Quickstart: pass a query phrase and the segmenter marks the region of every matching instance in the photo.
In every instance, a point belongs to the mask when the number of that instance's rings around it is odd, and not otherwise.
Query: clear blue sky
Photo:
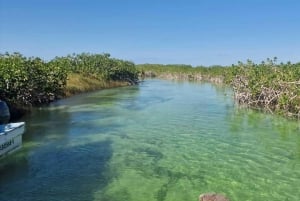
[[[212,65],[217,64],[228,65],[249,59],[258,62],[267,58],[277,56],[282,61],[300,62],[300,0],[151,0],[0,0],[0,53],[18,51],[26,56],[38,56],[46,60],[51,59],[56,56],[65,56],[74,52],[109,53],[114,57],[125,59],[138,63],[180,63],[196,65]]]

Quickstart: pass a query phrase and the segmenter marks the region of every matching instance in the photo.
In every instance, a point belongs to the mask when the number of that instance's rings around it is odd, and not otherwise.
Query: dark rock
[[[214,193],[204,193],[206,194],[201,194],[199,197],[199,201],[229,201],[229,199],[224,196],[220,194]]]
[[[6,103],[6,102],[0,100],[0,124],[4,124],[8,123],[8,122],[10,119],[10,114],[9,109]]]

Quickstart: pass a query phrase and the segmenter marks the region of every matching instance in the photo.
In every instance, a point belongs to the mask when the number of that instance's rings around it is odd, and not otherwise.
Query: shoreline
[[[32,107],[45,106],[54,101],[80,93],[103,89],[136,84],[138,80],[138,71],[134,63],[129,61],[113,58],[108,53],[98,54],[85,53],[75,54],[55,58],[49,61],[45,61],[38,57],[26,57],[17,52],[11,53],[0,54],[0,76],[4,78],[0,80],[0,99],[6,102],[9,107],[12,114],[10,121],[17,120],[30,111]]]
[[[235,90],[234,86],[226,80],[226,77],[217,75],[217,76],[204,75],[200,73],[178,72],[156,72],[149,70],[151,71],[144,71],[142,75],[143,79],[150,78],[156,78],[170,80],[194,81],[198,81],[209,82],[213,84],[218,84],[227,85],[231,87],[234,93],[233,98],[238,104],[246,108],[252,109],[273,115],[278,115],[288,119],[295,120],[300,120],[300,113],[296,114],[290,112],[286,112],[279,110],[274,110],[277,108],[268,107],[270,106],[266,105],[260,104],[262,105],[255,104],[253,105],[246,102],[241,101],[240,96],[240,92]]]
[[[128,86],[133,85],[131,82],[127,81],[105,81],[90,77],[87,77],[81,74],[71,74],[73,75],[69,75],[69,79],[68,79],[66,87],[64,90],[64,95],[52,101],[47,104],[40,104],[43,105],[47,105],[56,101],[71,97],[80,94],[101,90]],[[25,115],[30,113],[32,108],[39,107],[40,105],[33,106],[31,105],[24,106],[18,105],[12,105],[8,104],[11,115],[10,122],[12,122],[16,121],[20,119]]]

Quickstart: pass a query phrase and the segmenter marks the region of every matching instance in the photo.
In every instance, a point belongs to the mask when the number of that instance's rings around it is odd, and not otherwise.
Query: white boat
[[[23,122],[19,122],[17,123],[11,123],[0,125],[0,158],[1,158],[21,148],[22,146],[22,136],[25,130],[25,123]]]

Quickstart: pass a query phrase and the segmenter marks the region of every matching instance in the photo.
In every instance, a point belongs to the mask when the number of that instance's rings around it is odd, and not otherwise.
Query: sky
[[[203,65],[229,65],[249,59],[255,62],[260,62],[268,58],[278,57],[279,62],[300,62],[300,0],[294,0],[0,0],[0,53],[11,52],[19,52],[26,56],[36,56],[48,61],[56,56],[65,56],[69,54],[86,52],[93,53],[110,53],[112,57],[129,60],[137,64],[146,63]]]

